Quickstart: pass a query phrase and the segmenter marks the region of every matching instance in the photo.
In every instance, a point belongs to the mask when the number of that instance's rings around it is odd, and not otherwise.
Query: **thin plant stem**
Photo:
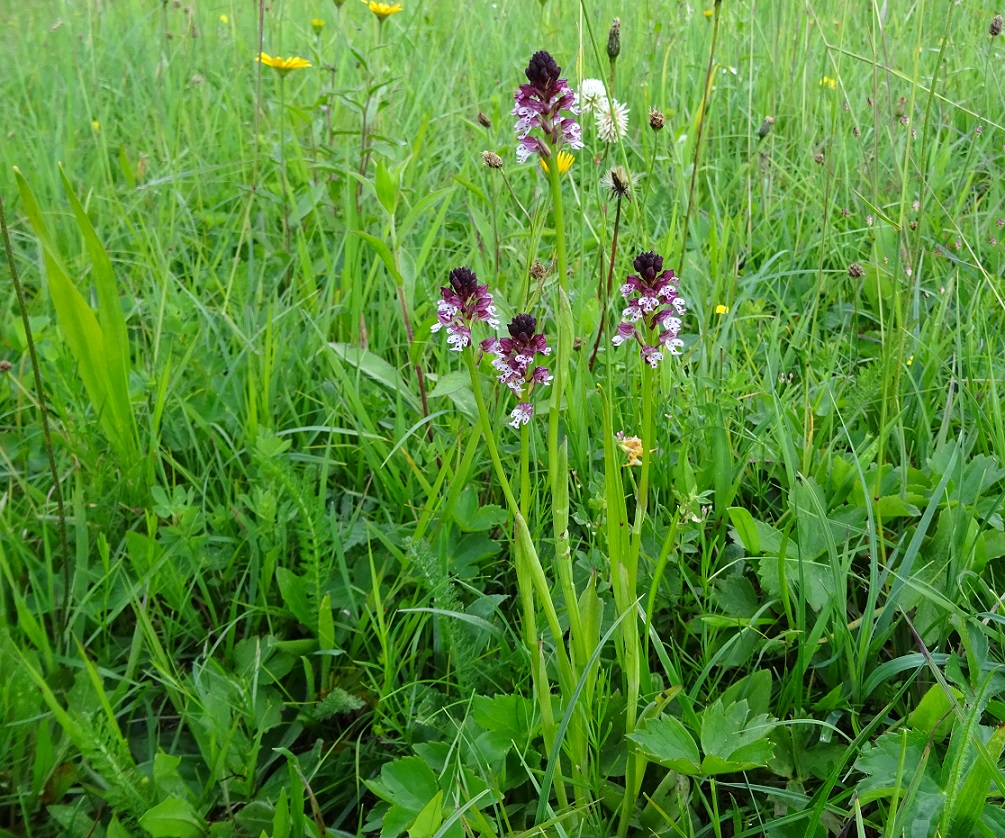
[[[283,200],[284,222],[284,238],[286,253],[289,259],[291,248],[291,237],[289,221],[289,191],[287,187],[287,174],[285,150],[286,144],[285,83],[285,75],[280,73],[280,152],[281,174],[281,187]]]
[[[57,506],[60,544],[63,560],[63,583],[64,587],[62,615],[63,633],[69,628],[70,616],[70,565],[71,561],[69,549],[64,501],[52,443],[45,394],[24,292],[16,267],[5,214],[2,196],[0,196],[0,224],[9,270],[16,293],[35,381],[38,407],[43,435]]]
[[[617,195],[616,215],[613,231],[611,253],[607,277],[606,286],[603,285],[603,280],[601,276],[601,286],[598,290],[598,299],[600,303],[600,321],[598,332],[589,362],[589,370],[593,371],[600,344],[606,330],[608,309],[611,295],[613,274],[618,244],[618,236],[620,224],[622,195]]]
[[[637,490],[635,515],[625,564],[613,571],[613,584],[622,588],[617,605],[622,610],[637,600],[637,577],[643,525],[647,512],[651,460],[656,447],[653,432],[654,371],[647,363],[643,363],[641,389],[643,420],[641,437],[643,448],[641,472]],[[623,666],[626,691],[626,735],[633,732],[636,725],[641,688],[640,680],[641,646],[638,631],[638,620],[637,616],[622,623],[624,654]],[[622,838],[626,835],[630,817],[645,769],[645,759],[640,755],[628,755],[626,769],[625,792],[619,823],[619,834]]]
[[[699,119],[697,127],[692,170],[689,187],[688,199],[681,239],[681,247],[678,265],[683,269],[683,260],[689,234],[689,222],[692,211],[703,130],[707,114],[707,106],[711,91],[712,76],[714,67],[714,57],[720,20],[721,4],[723,0],[715,0],[713,22],[713,27],[706,76],[700,107]]]

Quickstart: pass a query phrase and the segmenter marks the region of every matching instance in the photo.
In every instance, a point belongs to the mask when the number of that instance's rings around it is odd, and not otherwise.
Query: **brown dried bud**
[[[499,169],[503,167],[504,162],[500,156],[494,152],[486,150],[482,152],[482,160],[484,165],[493,169]]]
[[[2,359],[0,362],[0,373],[5,373],[9,372],[12,368],[11,362],[6,359]]]
[[[477,120],[479,124],[483,127],[487,129],[492,127],[492,122],[490,118],[483,112],[479,112],[477,115]]]
[[[775,118],[772,116],[766,116],[758,131],[758,135],[759,139],[764,139],[771,131],[775,123]]]
[[[814,162],[818,165],[823,165],[825,158],[824,153],[821,151],[815,154],[814,158]]]
[[[539,282],[545,278],[548,274],[549,270],[540,260],[535,259],[529,271],[531,278]]]
[[[619,18],[613,18],[608,36],[607,47],[607,53],[612,65],[616,60],[621,52],[620,33],[621,23]]]
[[[654,107],[650,109],[649,118],[649,125],[653,131],[658,132],[664,128],[666,121],[665,115],[659,110]]]
[[[848,268],[848,276],[852,278],[860,278],[864,276],[864,269],[858,262],[852,262]]]
[[[1000,14],[997,14],[992,20],[989,26],[988,30],[991,37],[995,37],[1001,34],[1005,26],[1005,22]]]

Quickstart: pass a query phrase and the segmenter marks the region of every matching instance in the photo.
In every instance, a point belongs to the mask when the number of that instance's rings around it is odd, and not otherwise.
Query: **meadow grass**
[[[995,10],[943,0],[896,3],[641,0],[410,2],[382,23],[360,2],[273,0],[263,12],[262,50],[312,63],[281,78],[259,62],[259,7],[248,1],[8,0],[0,5],[6,48],[0,80],[0,187],[43,384],[66,515],[59,516],[21,310],[5,278],[0,385],[0,835],[14,835],[614,835],[1005,835],[1003,597],[1005,218],[1002,40],[988,33]],[[564,371],[553,406],[542,388],[531,423],[518,432],[505,424],[515,403],[484,360],[450,351],[435,326],[440,289],[462,264],[490,287],[502,320],[531,311]],[[510,109],[531,54],[548,49],[575,88],[588,76],[611,82],[607,29],[616,15],[622,28],[610,95],[631,107],[627,137],[607,145],[584,113],[584,147],[554,184],[535,161],[517,165]],[[617,292],[638,253],[654,250],[680,275],[683,352],[648,372],[633,349],[609,341],[624,304]],[[640,178],[621,206],[612,298],[602,304],[617,208],[600,177],[618,164]],[[650,107],[666,114],[662,131],[648,127]],[[627,465],[633,435],[645,468]],[[483,150],[500,154],[502,169],[483,165]]]

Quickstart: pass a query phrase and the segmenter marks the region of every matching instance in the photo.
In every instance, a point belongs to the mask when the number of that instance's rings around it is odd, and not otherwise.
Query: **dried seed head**
[[[601,185],[609,190],[610,196],[613,198],[631,200],[631,192],[634,180],[625,168],[621,166],[617,166],[612,168],[605,173],[601,179]]]
[[[501,157],[495,152],[486,150],[482,152],[482,160],[484,165],[493,169],[499,169],[503,167],[504,163]]]
[[[818,165],[823,165],[825,158],[824,153],[821,151],[816,153],[814,157],[814,162]]]
[[[651,129],[656,132],[660,131],[664,128],[666,121],[665,115],[659,110],[654,107],[650,109],[649,118],[649,124]]]
[[[621,23],[619,18],[613,18],[608,36],[607,47],[607,53],[611,63],[614,63],[618,57],[621,49],[620,36]]]
[[[549,269],[539,260],[535,259],[529,271],[531,278],[539,282],[545,278],[549,274]]]
[[[912,231],[917,229],[918,225],[918,223],[915,219],[909,222],[910,229],[912,230]]]
[[[771,131],[775,123],[775,118],[772,116],[766,116],[758,130],[758,135],[759,139],[764,139]]]
[[[12,368],[11,362],[6,359],[2,359],[0,362],[0,373],[5,373],[9,372]]]
[[[988,30],[991,37],[995,37],[1001,34],[1005,26],[1005,22],[1000,14],[995,15],[990,24]]]
[[[860,134],[860,130],[857,125],[852,127],[854,128],[852,130],[853,136],[858,137]]]
[[[864,276],[864,269],[858,262],[852,262],[848,268],[848,276],[852,278],[860,278]]]
[[[479,112],[477,115],[477,120],[479,124],[483,127],[488,129],[492,127],[492,122],[490,118],[483,112]]]

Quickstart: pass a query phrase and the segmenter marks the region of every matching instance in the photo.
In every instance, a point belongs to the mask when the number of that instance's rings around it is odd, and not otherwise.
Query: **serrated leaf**
[[[697,745],[683,724],[673,716],[663,716],[656,719],[643,722],[628,738],[635,742],[649,759],[666,767],[684,774],[693,775],[701,773],[700,756]]]

